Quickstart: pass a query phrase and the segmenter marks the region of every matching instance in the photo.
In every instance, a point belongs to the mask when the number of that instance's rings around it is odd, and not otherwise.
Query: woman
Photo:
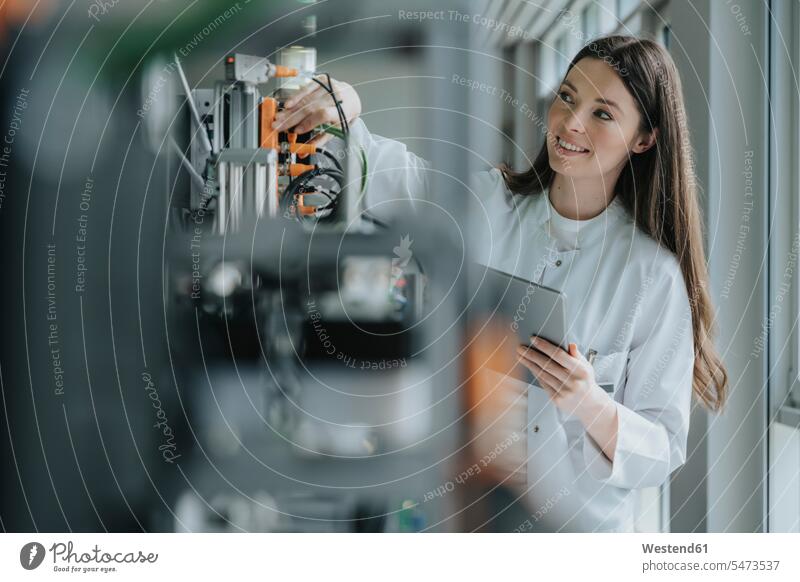
[[[548,444],[554,435],[527,435],[527,497],[535,511],[536,530],[632,531],[636,489],[660,485],[685,461],[691,394],[710,410],[718,410],[725,401],[728,376],[712,342],[713,311],[709,296],[699,210],[680,79],[670,55],[655,42],[626,36],[610,36],[590,42],[571,62],[548,112],[546,142],[528,171],[516,172],[505,165],[480,174],[475,191],[484,207],[487,224],[469,233],[489,233],[481,262],[567,292],[570,331],[577,340],[566,353],[542,339],[532,338],[532,347],[519,347],[519,356],[558,409],[566,451],[555,461]],[[389,192],[400,190],[412,198],[424,196],[426,162],[406,151],[404,144],[370,135],[362,121],[356,120],[351,134],[367,150],[370,167]],[[308,88],[288,102],[275,127],[295,127],[301,132],[337,118],[319,88]],[[349,120],[360,115],[360,101],[351,86],[337,82],[336,89]],[[560,488],[545,476],[553,471],[564,476]]]

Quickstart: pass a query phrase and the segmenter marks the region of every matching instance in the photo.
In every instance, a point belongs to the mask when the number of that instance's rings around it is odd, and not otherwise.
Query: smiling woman
[[[713,311],[707,290],[708,278],[702,239],[701,218],[692,166],[690,143],[679,75],[669,53],[655,42],[624,36],[611,36],[595,40],[582,49],[572,60],[549,112],[547,139],[529,171],[517,173],[506,166],[501,167],[506,184],[512,192],[533,196],[549,188],[549,197],[557,213],[573,220],[587,220],[597,215],[617,197],[633,219],[637,227],[677,257],[689,298],[696,355],[694,366],[694,391],[699,400],[712,409],[719,409],[724,402],[727,376],[711,340]],[[608,65],[609,57],[619,66]]]

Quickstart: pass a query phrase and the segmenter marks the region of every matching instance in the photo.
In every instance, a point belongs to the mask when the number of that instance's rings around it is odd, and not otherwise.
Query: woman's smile
[[[556,153],[566,157],[572,157],[586,155],[590,153],[590,150],[566,140],[556,135],[555,144]]]

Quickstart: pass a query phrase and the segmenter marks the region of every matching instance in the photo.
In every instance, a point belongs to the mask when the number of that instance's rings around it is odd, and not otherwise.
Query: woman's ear
[[[652,132],[639,134],[631,152],[639,154],[645,152],[655,145],[659,130],[658,128],[654,128]]]

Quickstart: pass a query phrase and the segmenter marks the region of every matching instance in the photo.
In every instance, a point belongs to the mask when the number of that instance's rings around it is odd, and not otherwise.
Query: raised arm
[[[426,199],[427,185],[426,175],[430,164],[407,149],[405,143],[371,134],[359,116],[361,112],[361,101],[355,89],[349,84],[335,80],[331,80],[335,95],[341,102],[342,108],[350,127],[350,148],[352,154],[360,155],[359,149],[363,149],[366,155],[368,172],[368,185],[365,197],[365,207],[378,217],[388,218],[398,206],[389,202],[408,201],[413,206],[413,200]],[[316,83],[310,83],[284,103],[284,110],[277,114],[274,128],[280,130],[293,128],[296,133],[304,133],[322,124],[340,125],[338,113],[329,94]],[[310,141],[320,148],[333,137],[329,134],[320,134]]]
[[[430,200],[429,189],[430,163],[409,150],[405,144],[399,141],[371,134],[361,118],[361,101],[355,89],[347,83],[331,79],[331,85],[350,127],[351,151],[357,154],[361,147],[367,156],[368,180],[364,207],[379,218],[389,218],[401,206],[396,202],[407,201],[415,209],[420,207],[413,202],[417,200]],[[506,232],[518,211],[498,169],[477,172],[469,176],[470,194],[477,199],[477,223],[468,232]],[[273,128],[282,131],[293,128],[296,133],[304,133],[322,124],[340,125],[339,115],[330,95],[317,83],[311,82],[284,103],[284,109],[278,113]],[[329,134],[320,134],[310,141],[321,148],[333,137]]]

